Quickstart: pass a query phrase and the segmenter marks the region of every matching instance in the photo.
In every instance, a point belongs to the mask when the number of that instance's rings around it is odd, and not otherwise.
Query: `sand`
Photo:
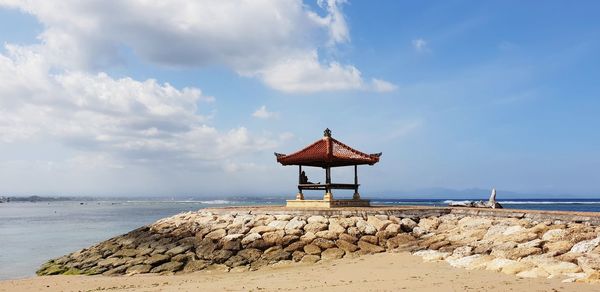
[[[352,259],[345,259],[315,264],[291,264],[286,266],[265,268],[258,271],[231,273],[213,271],[171,276],[151,275],[122,276],[118,277],[92,276],[48,276],[14,280],[0,281],[0,291],[182,291],[346,291],[528,291],[600,291],[600,284],[574,283],[563,283],[558,279],[523,279],[493,271],[469,270],[454,268],[443,262],[423,263],[421,259],[408,253],[383,253],[374,255],[367,255]]]

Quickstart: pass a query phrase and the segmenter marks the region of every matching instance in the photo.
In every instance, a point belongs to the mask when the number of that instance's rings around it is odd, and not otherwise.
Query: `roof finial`
[[[324,136],[327,137],[331,137],[331,130],[328,128],[327,127],[324,131]]]

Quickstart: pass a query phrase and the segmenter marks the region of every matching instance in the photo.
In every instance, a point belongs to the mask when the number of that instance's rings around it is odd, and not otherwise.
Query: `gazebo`
[[[316,141],[303,149],[288,155],[277,153],[275,155],[278,162],[285,166],[290,165],[298,165],[299,180],[298,181],[298,193],[295,200],[287,200],[287,207],[327,207],[354,206],[370,206],[369,200],[364,200],[360,198],[357,171],[358,165],[373,165],[378,162],[382,153],[368,154],[358,151],[331,137],[331,130],[325,129],[323,138]],[[331,167],[354,166],[354,183],[331,183]],[[325,183],[316,183],[310,182],[302,170],[302,166],[320,167],[325,169]],[[347,189],[354,190],[353,199],[338,199],[334,200],[333,196],[332,189]],[[322,200],[305,200],[303,190],[324,190],[325,194]]]

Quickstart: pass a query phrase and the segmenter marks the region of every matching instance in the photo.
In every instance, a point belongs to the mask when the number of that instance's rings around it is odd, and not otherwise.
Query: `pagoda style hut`
[[[382,153],[372,154],[366,154],[354,149],[331,137],[331,131],[327,128],[324,132],[324,137],[301,150],[288,155],[277,153],[275,155],[278,162],[285,166],[290,165],[299,165],[298,193],[295,200],[287,200],[287,207],[328,207],[351,206],[369,206],[370,201],[361,199],[358,190],[359,186],[357,172],[358,165],[373,165],[378,162]],[[354,183],[331,183],[331,167],[354,166]],[[302,170],[302,166],[320,167],[325,170],[325,183],[314,183],[310,182]],[[334,189],[347,189],[354,190],[353,199],[338,199],[334,200],[332,190]],[[305,200],[303,190],[324,190],[325,194],[322,200]]]

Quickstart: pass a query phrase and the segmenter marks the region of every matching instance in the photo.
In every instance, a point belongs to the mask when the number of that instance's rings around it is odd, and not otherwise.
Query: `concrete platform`
[[[293,208],[323,208],[356,207],[370,207],[370,200],[365,200],[361,199],[357,200],[353,199],[345,199],[323,200],[286,200],[286,207]]]

